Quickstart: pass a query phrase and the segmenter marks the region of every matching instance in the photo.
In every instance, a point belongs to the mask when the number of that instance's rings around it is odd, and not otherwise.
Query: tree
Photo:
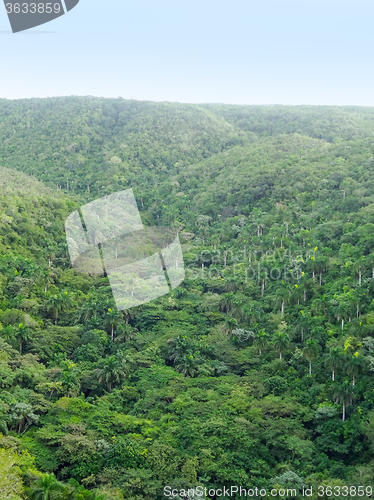
[[[281,317],[283,317],[284,313],[284,306],[288,304],[290,297],[290,291],[285,287],[281,287],[283,288],[279,288],[276,292],[276,304],[281,306]]]
[[[60,365],[62,369],[56,373],[56,377],[57,381],[61,382],[63,387],[67,390],[67,395],[72,397],[76,396],[79,392],[81,386],[79,378],[80,371],[75,364],[69,361],[62,361]]]
[[[335,381],[335,374],[338,369],[342,366],[343,362],[342,353],[340,349],[336,347],[329,349],[324,361],[326,366],[331,370],[332,374],[332,381]]]
[[[301,287],[297,284],[295,284],[295,287],[292,294],[291,299],[293,304],[297,304],[300,305],[300,302],[303,298],[303,291]]]
[[[355,386],[356,377],[357,377],[362,370],[364,366],[364,357],[357,350],[352,356],[348,356],[348,358],[345,363],[346,374],[352,376],[352,385]]]
[[[119,383],[127,376],[131,369],[132,362],[128,355],[126,356],[120,351],[113,355],[105,358],[102,364],[101,368],[97,369],[96,373],[100,384],[105,383],[107,386],[109,392],[111,392],[114,385]]]
[[[262,352],[262,350],[267,348],[269,344],[269,338],[267,334],[264,330],[261,330],[255,337],[254,344],[257,349],[258,347],[259,352],[259,356],[261,356]]]
[[[19,343],[19,351],[22,356],[22,353],[23,343],[28,341],[32,338],[33,334],[33,330],[22,323],[20,323],[18,327],[18,329],[16,329],[15,336],[17,339]]]
[[[114,341],[114,330],[115,326],[119,325],[123,320],[123,316],[119,313],[109,308],[107,312],[104,317],[104,321],[105,325],[110,327],[111,329],[111,340]]]
[[[320,347],[316,339],[308,339],[305,346],[303,350],[303,354],[308,361],[309,363],[309,375],[313,374],[312,373],[312,360],[316,358],[317,358],[318,355],[320,351]]]
[[[193,352],[189,352],[183,356],[176,362],[175,367],[177,371],[185,376],[194,377],[202,370],[205,371],[204,363],[204,359],[201,355],[199,349]],[[210,373],[207,368],[205,374]]]
[[[345,319],[347,319],[349,315],[348,313],[349,307],[349,305],[346,300],[346,297],[342,296],[338,297],[337,296],[338,303],[336,309],[336,316],[338,321],[342,320],[341,321],[341,327],[342,331],[344,329],[344,325]]]
[[[301,316],[297,323],[296,328],[296,330],[300,332],[301,334],[301,341],[303,342],[305,334],[310,332],[312,321],[312,317],[310,313],[303,310],[301,310],[300,313]]]
[[[273,344],[274,348],[278,350],[280,355],[280,360],[282,360],[282,352],[289,346],[290,342],[290,338],[288,334],[283,331],[278,331],[274,333],[273,338]]]
[[[127,283],[124,290],[132,292],[131,293],[131,297],[134,297],[135,291],[142,288],[139,277],[134,273],[132,273],[127,279]]]
[[[59,493],[61,493],[65,490],[63,483],[57,480],[54,474],[46,474],[36,480],[32,485],[29,491],[29,496],[31,500],[57,500],[59,497]]]
[[[64,311],[68,308],[72,306],[72,300],[68,292],[65,290],[64,292],[59,294],[51,295],[47,301],[46,306],[47,312],[52,311],[54,321],[56,326],[57,324],[58,316],[60,312]]]
[[[15,404],[12,408],[12,412],[9,418],[13,427],[17,430],[18,434],[22,434],[33,424],[37,423],[39,420],[39,416],[35,414],[31,405],[27,403],[20,402]]]
[[[341,403],[343,407],[342,417],[343,423],[346,419],[346,408],[351,405],[353,404],[354,397],[354,393],[353,388],[352,386],[346,383],[345,383],[341,385],[340,385],[335,389],[333,398],[334,397],[335,398],[337,403]]]

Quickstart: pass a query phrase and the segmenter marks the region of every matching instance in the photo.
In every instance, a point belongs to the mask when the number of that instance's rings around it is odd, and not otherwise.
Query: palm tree
[[[131,291],[131,297],[133,297],[136,290],[141,288],[140,280],[138,276],[135,274],[133,274],[128,277],[128,283],[125,287],[126,292],[127,291]]]
[[[100,301],[98,297],[94,296],[91,296],[87,302],[86,300],[80,309],[79,320],[80,321],[87,321],[92,319],[96,320],[97,318],[98,313],[102,308],[102,301]],[[92,290],[89,291],[92,293]]]
[[[327,263],[326,259],[322,257],[319,257],[315,260],[314,265],[314,269],[317,274],[319,274],[319,284],[322,285],[322,274],[326,269]]]
[[[123,316],[117,312],[112,310],[110,307],[104,318],[104,323],[111,328],[111,337],[112,343],[114,340],[114,328],[123,321]]]
[[[359,286],[361,286],[362,282],[362,276],[366,271],[366,269],[365,262],[362,257],[360,260],[355,263],[354,268],[357,274],[359,281]]]
[[[363,356],[358,353],[360,352],[356,352],[353,354],[354,355],[349,357],[345,364],[346,373],[351,376],[352,376],[352,385],[355,386],[355,382],[356,378],[362,370],[364,365],[364,360]]]
[[[254,342],[255,347],[258,348],[259,352],[259,355],[260,357],[262,353],[262,349],[266,349],[266,348],[269,344],[269,338],[267,334],[264,330],[261,330],[257,335]]]
[[[20,323],[17,330],[16,329],[15,335],[19,342],[19,351],[22,356],[22,353],[23,343],[26,342],[32,338],[33,330],[22,323]]]
[[[280,356],[280,360],[282,360],[282,352],[288,347],[290,343],[290,339],[288,334],[287,334],[283,331],[279,331],[274,333],[273,338],[273,345],[279,352]]]
[[[283,317],[284,313],[284,309],[285,305],[289,302],[290,296],[290,292],[287,288],[284,287],[280,288],[276,291],[276,301],[277,305],[281,305],[281,317]]]
[[[339,385],[336,389],[333,397],[335,398],[337,403],[341,402],[343,406],[343,410],[342,417],[343,423],[346,419],[346,407],[352,405],[354,398],[354,391],[352,386],[346,383],[342,384],[344,385]]]
[[[224,320],[224,327],[226,335],[231,334],[233,329],[238,326],[237,320],[228,316],[226,316]]]
[[[46,293],[49,285],[54,283],[54,279],[55,274],[49,266],[48,268],[43,270],[42,273],[42,277],[44,284],[44,292]]]
[[[69,361],[63,361],[60,366],[61,366],[62,370],[56,373],[56,380],[62,383],[62,386],[67,389],[67,396],[76,396],[79,392],[81,385],[79,378],[80,372],[78,368],[77,368],[75,364]]]
[[[303,298],[303,291],[301,287],[297,284],[295,284],[295,289],[293,290],[292,297],[291,296],[292,303],[300,305],[300,302]]]
[[[30,499],[35,500],[53,500],[59,497],[55,495],[61,493],[64,489],[64,485],[56,479],[55,475],[53,474],[46,474],[39,478],[34,482],[29,495]]]
[[[111,392],[114,384],[119,383],[126,377],[130,370],[131,365],[131,361],[129,357],[124,355],[122,352],[117,352],[116,354],[108,357],[104,360],[101,368],[96,371],[100,384],[104,382],[106,383],[108,388],[108,392]]]
[[[362,298],[364,293],[362,291],[361,293],[357,290],[350,290],[347,295],[349,305],[351,306],[352,310],[354,310],[353,314],[355,314],[358,319],[361,314],[361,310]]]
[[[175,365],[177,371],[185,376],[195,377],[198,374],[199,370],[202,366],[204,361],[200,354],[198,350],[193,352],[189,352],[185,355],[181,357]]]
[[[326,314],[327,306],[326,300],[326,296],[324,295],[320,296],[319,296],[313,301],[312,306],[312,311],[316,312],[317,313],[321,313]]]
[[[51,295],[46,304],[47,312],[52,311],[54,321],[56,326],[57,322],[59,313],[72,306],[72,300],[68,292],[65,290],[64,292],[59,294]]]
[[[221,300],[219,304],[221,311],[228,313],[234,308],[236,300],[235,295],[232,291],[223,295]]]
[[[341,351],[336,347],[330,349],[326,357],[325,358],[325,364],[332,372],[332,381],[335,381],[335,373],[342,365],[343,360]]]
[[[301,334],[301,341],[303,342],[305,334],[310,332],[312,320],[312,318],[309,312],[304,313],[306,312],[302,310],[300,311],[301,317],[298,322],[296,328]]]
[[[303,355],[305,356],[309,363],[309,375],[313,374],[312,373],[312,360],[316,358],[318,355],[320,351],[320,347],[316,339],[308,339],[306,343],[306,345],[303,350]]]
[[[336,310],[337,320],[340,321],[341,319],[341,328],[343,331],[344,327],[344,323],[345,319],[348,317],[348,305],[345,300],[341,297],[338,297],[339,301]]]

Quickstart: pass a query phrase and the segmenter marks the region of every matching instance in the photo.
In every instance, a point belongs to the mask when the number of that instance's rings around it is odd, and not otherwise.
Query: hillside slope
[[[290,117],[280,118],[277,135],[240,131],[238,125],[200,107],[118,101],[127,125],[114,116],[118,100],[66,98],[0,104],[7,111],[0,139],[4,163],[18,169],[0,168],[0,477],[4,477],[6,492],[17,490],[14,500],[32,497],[52,484],[62,499],[85,500],[102,494],[105,500],[163,500],[165,484],[180,490],[201,486],[218,489],[238,485],[248,488],[314,488],[313,498],[320,498],[317,487],[331,485],[341,500],[364,486],[362,498],[371,498],[370,488],[374,481],[374,147],[368,110],[354,110],[363,128],[361,139],[334,140],[346,126],[347,110],[313,110],[329,118],[323,137],[312,137],[315,114],[294,110],[305,126],[300,133],[287,133]],[[146,223],[172,226],[180,233],[187,275],[182,285],[164,297],[124,312],[117,312],[107,277],[76,273],[70,266],[64,231],[65,217],[87,199],[133,186],[142,218]],[[60,186],[69,160],[69,190],[52,189],[18,171],[23,169]],[[175,136],[175,157],[171,162],[158,154],[170,145],[169,133]],[[90,173],[96,180],[88,190],[85,184]],[[161,114],[165,115],[165,126],[155,128]],[[147,151],[156,151],[152,165],[147,160]],[[121,145],[125,136],[133,157]],[[270,129],[272,119],[264,118],[264,130]],[[89,139],[83,153],[83,130]],[[92,109],[98,111],[98,122],[93,121]]]

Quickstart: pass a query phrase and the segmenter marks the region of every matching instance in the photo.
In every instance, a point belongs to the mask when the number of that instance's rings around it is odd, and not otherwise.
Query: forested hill
[[[264,141],[267,137],[294,133],[334,143],[374,137],[374,112],[373,108],[297,106],[262,106],[192,105],[173,103],[157,103],[118,99],[103,99],[92,97],[65,97],[61,98],[19,100],[15,101],[0,100],[0,165],[22,171],[67,190],[99,194],[122,185],[155,183],[183,172],[186,166],[198,162],[236,146],[246,147],[257,141]]]
[[[140,102],[111,99],[69,97],[0,102],[0,498],[13,500],[47,498],[51,500],[162,500],[164,485],[179,490],[201,486],[213,489],[234,487],[272,489],[314,487],[312,499],[330,498],[330,491],[317,488],[332,486],[336,498],[370,498],[374,479],[374,114],[373,108],[197,105]],[[118,313],[107,278],[80,274],[71,268],[64,229],[65,218],[85,201],[132,187],[144,223],[171,226],[180,234],[187,273],[185,281],[171,293],[148,304]]]

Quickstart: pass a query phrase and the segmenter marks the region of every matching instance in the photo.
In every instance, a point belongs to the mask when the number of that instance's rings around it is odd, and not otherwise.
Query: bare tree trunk
[[[333,370],[332,373],[332,381],[335,381],[335,370]]]
[[[345,412],[346,414],[345,409],[345,401],[343,401],[343,414],[342,419],[344,423],[345,421]]]

